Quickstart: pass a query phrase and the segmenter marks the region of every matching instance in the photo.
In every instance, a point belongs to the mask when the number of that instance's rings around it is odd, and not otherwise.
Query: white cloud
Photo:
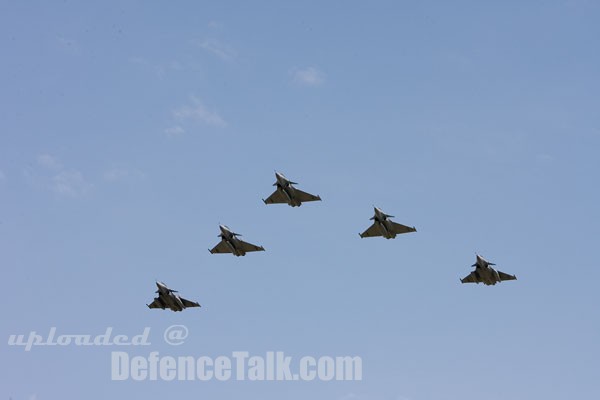
[[[52,177],[51,184],[51,188],[55,193],[72,197],[78,197],[87,193],[93,186],[85,180],[82,173],[76,170],[64,170]]]
[[[0,181],[2,181],[6,180],[6,176],[4,172],[1,169],[0,172]]]
[[[122,168],[112,168],[112,169],[105,171],[103,175],[104,180],[108,182],[119,182],[135,180],[143,180],[146,178],[146,174],[144,172],[137,170],[133,170]]]
[[[307,86],[318,86],[322,84],[325,80],[324,75],[321,71],[314,67],[309,67],[302,69],[295,69],[292,71],[293,79],[295,83]]]
[[[168,67],[173,70],[178,71],[180,71],[184,69],[183,65],[178,61],[177,60],[173,60],[168,63]]]
[[[165,129],[165,134],[170,137],[174,137],[182,135],[186,132],[185,131],[181,126],[177,125],[170,127]]]
[[[209,21],[208,26],[209,28],[214,29],[222,29],[223,27],[223,23],[219,22],[221,21],[211,20],[213,21]]]
[[[135,56],[128,59],[130,63],[144,69],[144,70],[153,72],[158,78],[163,78],[169,74],[173,74],[189,69],[197,69],[197,66],[190,64],[185,64],[177,60],[172,60],[168,62],[158,63],[148,60],[146,58]]]
[[[43,154],[38,156],[37,160],[38,164],[47,169],[54,170],[58,170],[62,168],[62,165],[59,160],[52,156],[47,154]]]
[[[215,55],[223,60],[231,60],[235,58],[236,52],[229,46],[215,39],[209,38],[210,39],[205,39],[198,42],[198,46],[203,49]]]
[[[86,181],[80,171],[73,169],[65,169],[63,165],[59,159],[49,154],[42,154],[37,157],[37,162],[44,172],[37,171],[33,168],[29,167],[24,170],[24,175],[27,180],[36,186],[48,187],[56,194],[74,197],[78,197],[88,192],[94,186]]]
[[[200,100],[195,97],[191,97],[192,104],[190,105],[183,106],[173,112],[174,117],[177,121],[181,122],[189,120],[200,122],[209,125],[219,127],[223,127],[227,125],[226,121],[215,111],[207,109]],[[171,132],[179,133],[178,128],[174,131]]]
[[[179,62],[177,60],[173,60],[173,61],[163,64],[155,65],[154,70],[156,74],[159,78],[163,78],[166,75],[171,72],[178,72],[184,70],[184,66]]]

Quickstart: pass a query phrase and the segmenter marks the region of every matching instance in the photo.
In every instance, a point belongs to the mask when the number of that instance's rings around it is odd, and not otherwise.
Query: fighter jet
[[[382,210],[374,206],[375,215],[369,220],[374,220],[374,223],[363,233],[359,234],[361,238],[369,237],[382,236],[387,239],[391,239],[395,238],[397,234],[400,234],[412,232],[416,232],[415,227],[410,227],[390,221],[390,218],[394,218],[394,216],[385,214]]]
[[[170,289],[163,283],[157,281],[156,283],[158,290],[155,292],[159,294],[158,295],[151,304],[146,304],[150,308],[160,308],[164,310],[165,308],[169,308],[173,311],[177,312],[189,307],[200,307],[199,303],[190,301],[179,296],[177,291]]]
[[[221,241],[212,249],[208,250],[213,254],[218,253],[232,253],[236,256],[245,256],[247,252],[262,251],[266,250],[261,246],[257,246],[243,241],[237,238],[237,237],[242,235],[232,232],[226,225],[219,225],[221,233],[217,236],[221,237]]]
[[[293,207],[301,206],[302,202],[317,201],[321,201],[320,196],[316,196],[302,191],[294,187],[293,185],[298,183],[288,180],[282,173],[275,172],[276,178],[276,182],[272,185],[277,187],[275,191],[267,199],[263,199],[264,204],[286,203]]]
[[[482,257],[476,253],[476,263],[471,266],[477,268],[462,280],[461,278],[461,283],[475,283],[479,284],[481,282],[487,285],[494,285],[499,282],[509,280],[517,280],[516,276],[507,274],[489,267],[496,264],[487,261]]]

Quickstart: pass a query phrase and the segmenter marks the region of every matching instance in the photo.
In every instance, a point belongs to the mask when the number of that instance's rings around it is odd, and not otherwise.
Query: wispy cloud
[[[62,196],[75,197],[79,197],[89,192],[94,187],[84,177],[82,172],[72,168],[65,168],[59,159],[49,154],[42,154],[37,157],[38,169],[30,165],[24,169],[23,173],[26,180],[34,186],[50,189],[54,193]]]
[[[42,154],[37,157],[37,161],[39,165],[47,169],[54,170],[58,170],[62,168],[62,165],[58,159],[48,154]]]
[[[1,169],[0,172],[0,182],[3,181],[5,181],[7,179],[5,174]]]
[[[237,56],[235,50],[228,45],[216,39],[212,38],[200,40],[197,43],[200,48],[211,53],[215,55],[223,60],[228,61],[233,59]]]
[[[318,86],[322,84],[325,80],[324,74],[318,69],[314,67],[309,67],[300,69],[297,68],[292,70],[292,77],[294,82],[301,85],[308,86]]]
[[[191,104],[185,105],[173,111],[173,116],[177,122],[194,121],[209,125],[219,127],[225,127],[227,124],[217,111],[208,109],[197,97],[191,96]],[[179,130],[175,129],[173,132],[179,132]]]
[[[214,29],[220,29],[224,26],[223,25],[221,22],[213,20],[214,21],[211,21],[207,24],[209,28]]]
[[[177,60],[173,60],[173,61],[163,64],[161,64],[154,66],[154,70],[157,76],[161,78],[171,72],[178,72],[183,70],[184,68],[182,64],[178,61]]]
[[[186,70],[197,70],[199,67],[193,64],[180,62],[179,60],[173,60],[166,62],[159,63],[150,61],[144,57],[135,56],[128,59],[131,64],[139,66],[139,67],[152,72],[159,78],[163,78],[168,75],[177,73]]]
[[[54,192],[60,195],[63,195],[71,197],[79,197],[87,193],[93,186],[85,180],[82,173],[76,170],[66,170],[60,172],[52,177],[52,182],[51,187]]]
[[[177,125],[170,127],[165,129],[165,134],[169,137],[176,137],[184,134],[186,132],[185,131],[181,126]]]
[[[103,173],[103,179],[108,182],[123,182],[137,180],[143,180],[146,178],[146,174],[141,171],[133,169],[121,168],[111,168]]]

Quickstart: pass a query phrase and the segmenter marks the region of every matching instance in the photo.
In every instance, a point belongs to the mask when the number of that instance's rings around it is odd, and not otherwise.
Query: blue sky
[[[598,269],[599,173],[600,5],[593,1],[419,2],[127,2],[64,2],[3,2],[0,6],[0,248],[5,304],[1,311],[0,394],[11,399],[214,398],[374,400],[598,398]],[[151,326],[153,348],[162,354],[219,356],[241,349],[256,354],[279,349],[292,356],[359,355],[364,359],[362,382],[111,382],[108,348],[35,348],[30,352],[6,345],[9,335],[56,328],[63,333],[102,334],[107,326],[131,336]],[[261,200],[271,193],[275,168],[324,200],[297,208],[264,205]],[[207,253],[217,243],[218,223],[224,223],[268,251],[238,258]],[[390,240],[357,237],[368,226],[374,204],[419,231]],[[477,251],[519,280],[491,287],[461,284]],[[158,278],[204,307],[179,313],[147,309]],[[186,324],[191,334],[184,345],[175,349],[162,342],[162,330],[172,324]]]

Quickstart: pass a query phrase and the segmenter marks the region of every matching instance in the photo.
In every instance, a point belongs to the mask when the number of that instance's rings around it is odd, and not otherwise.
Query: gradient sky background
[[[5,303],[0,312],[0,397],[14,400],[138,398],[213,399],[434,400],[600,398],[598,283],[600,132],[600,4],[594,1],[284,2],[117,1],[111,2],[1,2],[0,7],[0,258]],[[8,336],[57,328],[60,333],[102,334],[108,326],[131,336],[151,326],[151,348],[129,349],[132,354],[219,356],[241,349],[258,355],[278,349],[292,356],[360,355],[365,363],[362,382],[111,382],[109,348],[34,348],[30,353],[7,345]],[[271,194],[275,168],[324,200],[297,208],[264,205],[261,200]],[[369,225],[374,204],[419,231],[390,240],[358,238]],[[476,251],[519,279],[492,287],[459,284],[475,259]],[[222,222],[268,250],[238,258],[206,251],[217,243],[218,224]],[[204,307],[179,313],[147,309],[158,278]],[[175,348],[162,342],[162,329],[172,324],[185,324],[191,332],[185,345]]]

